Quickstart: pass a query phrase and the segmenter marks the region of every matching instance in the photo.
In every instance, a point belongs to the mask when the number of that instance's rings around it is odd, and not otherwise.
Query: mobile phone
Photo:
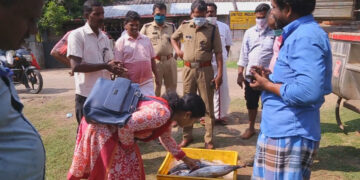
[[[252,82],[256,80],[254,76],[252,75],[247,75],[245,76],[247,80],[248,78],[250,81],[251,82]]]

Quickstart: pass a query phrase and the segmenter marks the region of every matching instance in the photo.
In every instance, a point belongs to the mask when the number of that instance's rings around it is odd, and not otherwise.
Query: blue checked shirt
[[[314,19],[312,15],[308,15],[300,18],[287,25],[283,30],[283,44],[280,50],[278,58],[274,68],[274,73],[269,77],[272,82],[282,84],[280,91],[281,97],[266,91],[262,93],[262,100],[263,106],[261,128],[262,133],[269,137],[278,137],[299,136],[316,141],[320,141],[320,114],[319,110],[324,101],[324,96],[331,93],[332,56],[328,36]]]
[[[246,76],[252,74],[249,72],[252,66],[262,66],[267,68],[269,66],[271,59],[273,55],[273,46],[275,38],[274,33],[270,28],[266,28],[264,31],[260,31],[257,27],[258,26],[254,26],[252,27],[246,31],[243,40],[242,47],[239,60],[237,64],[239,66],[246,68],[245,71]]]

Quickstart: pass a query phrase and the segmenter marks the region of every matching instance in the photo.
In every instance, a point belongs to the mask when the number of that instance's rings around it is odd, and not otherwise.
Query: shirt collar
[[[86,23],[84,27],[84,32],[88,34],[95,34],[94,31],[93,31],[88,23]]]
[[[152,23],[153,26],[160,28],[160,27],[154,20]],[[166,28],[167,26],[166,22],[165,21],[162,27],[162,28]]]
[[[124,36],[126,36],[124,38],[128,40],[138,40],[143,38],[141,33],[138,33],[138,35],[136,39],[132,38],[134,37],[128,36],[130,35],[126,32]]]
[[[269,27],[265,27],[267,28],[263,31],[261,31],[255,24],[256,27],[255,28],[256,32],[261,32],[261,35],[265,34],[270,31],[271,31],[273,30]]]
[[[93,31],[88,23],[86,23],[84,27],[84,32],[87,34],[92,34],[96,35],[94,31]],[[106,37],[107,37],[100,28],[99,30],[99,34],[98,38],[100,39]]]
[[[291,33],[295,30],[302,24],[312,21],[314,21],[314,18],[312,14],[308,15],[307,15],[299,18],[293,21],[284,27],[283,30],[282,36],[283,38],[283,43],[287,38],[288,37],[289,37]]]

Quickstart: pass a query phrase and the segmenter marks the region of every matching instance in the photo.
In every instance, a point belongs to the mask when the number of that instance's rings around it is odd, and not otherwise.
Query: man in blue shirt
[[[316,2],[315,0],[272,0],[272,8],[271,13],[274,17],[278,26],[283,29],[283,42],[274,69],[274,73],[269,76],[269,70],[259,67],[253,67],[251,71],[256,79],[249,86],[263,91],[262,98],[263,107],[261,127],[261,132],[258,138],[253,173],[253,179],[309,179],[311,173],[310,168],[314,157],[319,147],[320,135],[320,113],[319,109],[324,102],[324,96],[331,93],[331,78],[332,58],[331,51],[327,34],[323,31],[314,19],[312,15]]]
[[[40,180],[45,178],[45,151],[39,134],[22,113],[23,106],[20,101],[15,89],[9,77],[12,72],[0,63],[0,180]],[[0,49],[5,50],[18,49],[23,41],[28,35],[36,33],[37,29],[37,20],[41,15],[41,11],[43,4],[43,0],[0,0]]]

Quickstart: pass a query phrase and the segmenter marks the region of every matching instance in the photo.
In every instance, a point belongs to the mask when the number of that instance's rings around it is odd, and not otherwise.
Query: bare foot
[[[241,135],[241,138],[244,139],[248,139],[252,137],[255,133],[255,130],[246,129],[245,133]]]

